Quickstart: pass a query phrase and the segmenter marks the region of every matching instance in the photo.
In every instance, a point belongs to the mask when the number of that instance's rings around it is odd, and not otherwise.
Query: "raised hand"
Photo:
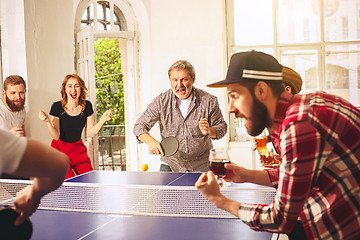
[[[44,112],[45,111],[40,110],[38,116],[40,120],[46,122],[50,122],[49,116]]]
[[[113,115],[112,113],[112,109],[110,108],[109,110],[105,111],[101,118],[105,121],[104,122],[112,119]]]
[[[210,126],[206,118],[201,118],[199,122],[199,128],[203,135],[207,135],[209,134],[209,130]]]

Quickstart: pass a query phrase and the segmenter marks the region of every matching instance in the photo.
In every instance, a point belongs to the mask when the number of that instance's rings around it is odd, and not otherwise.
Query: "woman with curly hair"
[[[107,110],[102,116],[99,121],[95,124],[93,108],[91,102],[86,99],[87,93],[87,89],[83,80],[77,74],[70,74],[65,76],[61,88],[61,101],[53,102],[49,115],[52,116],[51,121],[47,114],[44,111],[40,110],[39,115],[40,120],[46,123],[47,127],[52,138],[53,138],[51,146],[68,155],[70,164],[66,178],[69,178],[93,170],[90,159],[87,154],[87,149],[81,138],[82,132],[86,124],[86,128],[88,136],[92,137],[100,130],[104,123],[112,118],[112,113],[111,109]]]

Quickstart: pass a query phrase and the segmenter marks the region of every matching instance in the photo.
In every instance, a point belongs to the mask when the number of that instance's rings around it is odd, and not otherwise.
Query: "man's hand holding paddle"
[[[15,226],[19,226],[23,221],[29,217],[35,212],[38,207],[40,203],[40,200],[43,194],[37,194],[35,188],[34,190],[34,185],[29,185],[20,191],[16,194],[16,198],[14,201],[15,208],[19,214],[19,215],[14,222]]]
[[[149,152],[152,154],[160,154],[163,156],[170,156],[176,153],[178,149],[179,145],[178,140],[174,137],[168,137],[164,138],[161,142],[159,142],[152,137],[151,135],[147,134],[143,134],[139,136],[139,140],[143,141],[145,143],[149,146]]]
[[[159,142],[154,139],[154,141],[151,141],[149,144],[149,152],[152,154],[157,154],[155,155],[162,154],[160,155],[164,156],[164,153],[161,146],[160,142]]]
[[[159,142],[150,135],[146,133],[144,133],[138,137],[139,139],[140,140],[145,143],[149,146],[149,152],[150,154],[154,154],[159,155],[160,153],[163,157],[164,155],[164,153],[162,148],[160,142]]]

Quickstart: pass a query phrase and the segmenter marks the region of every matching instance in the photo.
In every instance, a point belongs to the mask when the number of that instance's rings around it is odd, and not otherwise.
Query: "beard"
[[[247,131],[249,135],[254,136],[260,135],[262,131],[267,127],[271,127],[272,123],[271,119],[269,117],[268,111],[265,105],[258,100],[253,93],[253,104],[251,114],[248,119],[248,121],[252,123],[252,125],[247,127]]]
[[[5,95],[6,103],[11,110],[11,111],[16,112],[18,112],[24,109],[25,99],[20,99],[20,104],[16,104],[15,101],[12,101],[6,96]]]
[[[176,88],[174,94],[180,99],[182,100],[187,99],[188,99],[192,92],[192,88],[190,89],[188,89],[184,87],[181,87],[177,89]],[[180,93],[180,90],[184,91],[184,93]]]

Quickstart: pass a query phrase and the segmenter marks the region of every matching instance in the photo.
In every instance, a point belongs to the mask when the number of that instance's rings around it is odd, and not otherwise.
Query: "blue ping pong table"
[[[272,234],[265,232],[257,232],[252,230],[240,221],[242,220],[227,218],[205,218],[137,215],[123,215],[81,212],[76,212],[45,210],[38,209],[31,218],[33,225],[33,231],[32,240],[53,240],[92,239],[111,240],[115,239],[138,240],[144,239],[149,240],[161,240],[170,239],[174,240],[193,239],[214,239],[218,240],[231,239],[259,239],[264,240],[272,238]],[[127,172],[93,171],[67,180],[67,182],[86,183],[119,184],[150,185],[177,186],[193,186],[200,175],[199,173],[174,173],[152,172]]]

